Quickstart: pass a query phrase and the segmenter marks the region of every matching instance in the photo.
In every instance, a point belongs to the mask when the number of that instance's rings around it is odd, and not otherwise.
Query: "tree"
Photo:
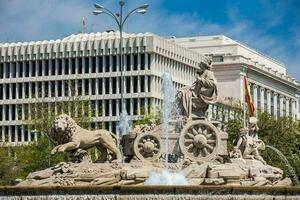
[[[293,168],[294,168],[299,180],[300,174],[300,123],[291,119],[293,118],[285,117],[279,117],[276,119],[267,113],[263,112],[258,115],[258,125],[260,129],[258,134],[260,139],[262,139],[266,145],[269,145],[274,147],[281,151],[286,157],[291,164]],[[229,136],[228,143],[228,151],[232,151],[233,147],[238,139],[239,135],[240,128],[242,128],[243,124],[241,120],[231,120],[226,123],[227,131]],[[279,168],[283,169],[285,176],[291,177],[292,175],[287,167],[280,157],[268,148],[266,150],[261,152],[263,157],[268,164]]]
[[[68,101],[62,102],[54,102],[52,103],[35,101],[35,103],[31,104],[30,109],[26,110],[28,116],[28,120],[23,121],[23,128],[30,132],[30,130],[36,130],[39,134],[37,142],[32,142],[28,145],[25,145],[13,147],[4,147],[0,148],[0,185],[10,185],[15,183],[15,179],[23,179],[31,172],[44,169],[53,166],[58,163],[72,160],[68,153],[61,153],[50,156],[50,152],[57,143],[51,140],[49,136],[55,117],[61,113],[66,113],[73,117],[78,124],[84,128],[91,129],[95,112],[94,106],[90,100],[85,100],[78,97],[70,97]],[[94,153],[96,149],[92,149],[94,160],[98,155]]]

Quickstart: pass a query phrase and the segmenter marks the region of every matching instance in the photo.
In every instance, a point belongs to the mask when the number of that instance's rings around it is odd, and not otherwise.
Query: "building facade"
[[[213,57],[213,70],[217,79],[219,96],[222,99],[231,99],[243,102],[244,92],[243,77],[247,75],[250,85],[251,95],[255,105],[256,110],[265,111],[274,116],[289,116],[295,119],[299,118],[299,91],[300,89],[298,81],[288,75],[287,74],[285,66],[281,63],[246,46],[223,35],[217,35],[213,36],[205,36],[178,38],[170,39],[175,43],[194,51],[203,55],[208,55]]]
[[[37,138],[36,133],[24,127],[24,120],[30,120],[30,112],[36,102],[48,104],[68,101],[70,96],[78,96],[82,99],[89,100],[95,111],[95,117],[93,115],[94,127],[99,128],[100,124],[104,124],[106,129],[116,133],[116,126],[121,108],[121,79],[119,53],[119,32],[114,32],[97,33],[72,35],[61,40],[0,44],[0,142],[13,145],[26,143]],[[194,79],[194,75],[200,62],[204,60],[203,56],[197,53],[158,36],[148,33],[143,34],[124,34],[123,43],[125,79],[124,97],[127,111],[132,120],[137,120],[143,112],[150,113],[149,107],[155,112],[156,107],[161,104],[161,96],[160,91],[162,82],[161,77],[164,72],[169,72],[172,76],[176,88],[191,84]]]

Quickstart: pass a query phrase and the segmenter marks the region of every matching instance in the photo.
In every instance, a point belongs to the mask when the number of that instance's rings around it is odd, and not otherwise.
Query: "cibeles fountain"
[[[53,123],[53,131],[49,134],[54,140],[63,142],[52,150],[52,154],[67,151],[73,154],[78,162],[70,163],[62,163],[47,169],[29,174],[27,179],[17,185],[14,189],[18,188],[29,193],[42,198],[41,194],[46,194],[43,198],[74,198],[78,197],[96,199],[200,199],[241,198],[263,199],[276,197],[289,198],[300,198],[299,193],[288,192],[287,186],[291,186],[291,180],[283,177],[283,171],[278,168],[268,165],[260,155],[260,151],[265,149],[265,144],[258,136],[257,120],[253,117],[248,121],[248,126],[241,129],[240,138],[233,150],[228,153],[227,144],[228,135],[224,129],[224,125],[217,121],[210,121],[204,116],[210,104],[214,104],[217,99],[217,93],[216,80],[211,69],[211,64],[209,60],[200,64],[193,84],[176,91],[173,86],[171,76],[167,73],[163,74],[162,96],[163,100],[161,125],[154,120],[149,120],[148,124],[138,125],[120,138],[106,130],[89,131],[82,128],[69,116],[65,114],[59,115]],[[100,153],[100,159],[93,163],[87,150],[95,146]],[[260,190],[261,186],[278,186],[279,190],[269,189]]]

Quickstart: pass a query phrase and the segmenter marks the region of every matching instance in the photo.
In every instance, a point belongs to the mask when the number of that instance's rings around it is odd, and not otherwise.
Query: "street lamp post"
[[[124,78],[124,74],[123,53],[123,46],[122,35],[123,27],[126,21],[129,17],[130,16],[135,13],[141,14],[145,14],[147,12],[148,4],[145,4],[136,8],[132,10],[123,18],[123,7],[125,6],[125,2],[124,0],[120,0],[119,3],[120,9],[119,13],[115,13],[115,14],[111,11],[103,6],[99,4],[94,4],[95,9],[93,12],[94,15],[104,14],[108,15],[114,19],[118,26],[120,37],[119,47],[120,55],[119,53],[120,58],[121,74],[121,104],[122,112],[120,116],[120,122],[122,122],[122,118],[126,118],[127,114],[128,115],[126,110],[124,98],[124,89],[125,85]],[[126,133],[128,127],[121,127],[121,133],[122,135]]]

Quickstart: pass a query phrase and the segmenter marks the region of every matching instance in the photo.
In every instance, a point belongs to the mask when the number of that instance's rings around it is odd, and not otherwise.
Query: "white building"
[[[243,76],[247,75],[250,85],[251,94],[253,98],[255,106],[258,110],[266,111],[275,116],[290,116],[294,118],[299,117],[299,83],[293,78],[287,75],[285,66],[281,63],[246,46],[223,35],[217,35],[213,36],[201,36],[170,39],[175,43],[201,54],[213,56],[213,70],[218,82],[218,87],[219,97],[224,99],[229,98],[233,98],[242,102],[243,100]]]
[[[28,120],[30,111],[34,102],[54,103],[56,101],[68,101],[71,94],[71,89],[75,88],[76,94],[84,99],[90,99],[96,111],[94,118],[96,128],[104,121],[106,129],[116,132],[116,123],[119,118],[120,106],[120,88],[119,37],[119,32],[100,33],[82,34],[72,35],[61,40],[0,44],[0,142],[15,144],[31,141],[36,136],[30,131],[22,127],[23,120]],[[204,57],[197,53],[158,36],[148,33],[143,34],[124,34],[123,46],[125,70],[125,96],[126,108],[132,120],[136,120],[145,108],[147,113],[148,104],[154,109],[161,103],[160,91],[161,87],[161,76],[165,71],[170,72],[177,88],[187,85],[192,83],[196,69]]]
[[[0,143],[14,145],[26,143],[36,138],[36,134],[24,127],[24,120],[30,120],[28,114],[34,106],[34,102],[42,102],[48,104],[69,101],[73,91],[82,99],[89,99],[95,112],[93,127],[99,128],[104,123],[106,129],[115,133],[121,107],[121,99],[120,88],[121,84],[119,54],[119,32],[104,32],[102,33],[80,34],[69,36],[60,40],[0,44]],[[275,115],[290,115],[295,117],[297,113],[299,85],[294,79],[286,76],[286,71],[283,65],[252,50],[224,36],[218,36],[183,38],[169,40],[150,33],[140,34],[125,34],[123,40],[125,79],[124,97],[127,111],[132,120],[137,120],[143,112],[150,113],[149,107],[154,113],[161,102],[161,77],[164,72],[171,73],[176,88],[191,84],[194,80],[195,73],[201,61],[205,59],[203,55],[213,55],[213,69],[217,78],[220,96],[233,98],[242,99],[242,85],[241,78],[244,73],[248,74],[256,106],[269,111]],[[211,107],[207,117],[223,121],[236,116],[235,111],[224,105],[218,104]]]

